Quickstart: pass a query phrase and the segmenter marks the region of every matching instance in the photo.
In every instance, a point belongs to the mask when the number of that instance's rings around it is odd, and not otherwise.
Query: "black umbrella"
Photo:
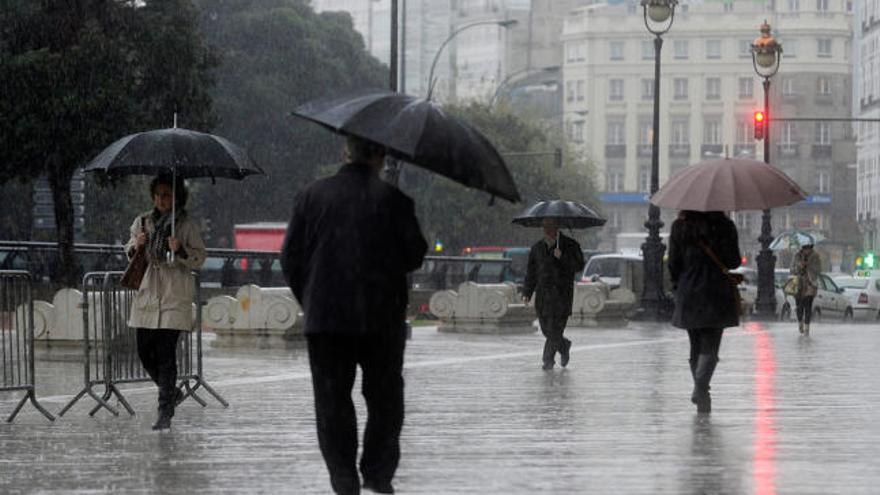
[[[487,138],[467,123],[447,113],[435,102],[385,90],[362,90],[344,95],[313,100],[297,108],[292,114],[322,125],[340,134],[356,136],[385,146],[391,155],[452,179],[466,186],[486,191],[513,202],[519,201],[520,197],[512,177],[503,159]]]
[[[600,217],[591,207],[577,202],[560,200],[551,200],[549,201],[539,201],[525,210],[519,215],[513,219],[513,223],[527,227],[541,227],[544,219],[554,219],[559,227],[578,229],[603,226],[607,220]]]
[[[99,172],[110,176],[133,175],[156,175],[169,172],[174,179],[178,176],[188,178],[200,177],[242,179],[249,175],[265,173],[250,157],[244,149],[219,136],[176,127],[176,114],[174,127],[131,134],[115,141],[83,168],[87,172]],[[176,201],[172,201],[172,219],[175,215]],[[171,221],[172,237],[174,234],[174,221]],[[176,185],[176,179],[172,181],[172,186]],[[173,195],[176,199],[176,190]]]

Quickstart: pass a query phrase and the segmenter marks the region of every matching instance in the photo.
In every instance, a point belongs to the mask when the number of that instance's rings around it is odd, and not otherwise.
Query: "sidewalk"
[[[541,336],[440,335],[433,327],[415,327],[407,352],[407,416],[402,439],[403,458],[394,483],[398,493],[449,494],[567,493],[612,494],[860,494],[877,493],[880,482],[880,388],[880,332],[876,325],[814,324],[813,337],[799,338],[795,324],[770,324],[727,330],[713,386],[713,413],[709,419],[698,419],[691,403],[686,333],[669,327],[631,325],[622,329],[570,329],[567,334],[574,342],[569,370],[540,370]],[[53,425],[27,405],[13,424],[0,424],[0,493],[262,493],[295,494],[330,492],[328,477],[317,446],[308,362],[304,348],[212,350],[208,343],[205,362],[206,380],[232,404],[227,410],[204,393],[207,409],[190,400],[180,406],[170,434],[149,431],[155,416],[155,389],[142,385],[129,386],[125,394],[139,415],[113,417],[103,410],[92,419],[86,414],[94,404],[85,398]],[[38,396],[54,414],[81,388],[81,367],[73,356],[54,352],[38,355]],[[0,416],[10,413],[18,394],[0,394]],[[355,394],[362,431],[365,412],[361,396]]]

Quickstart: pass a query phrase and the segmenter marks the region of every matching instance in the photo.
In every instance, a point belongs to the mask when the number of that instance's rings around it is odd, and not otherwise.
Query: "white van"
[[[642,254],[630,253],[599,254],[590,258],[585,267],[581,278],[582,282],[593,282],[600,281],[608,285],[612,288],[622,287],[630,290],[636,294],[637,301],[641,299],[644,288],[644,268]],[[664,260],[663,264],[664,282],[664,292],[671,297],[671,281],[668,269]]]

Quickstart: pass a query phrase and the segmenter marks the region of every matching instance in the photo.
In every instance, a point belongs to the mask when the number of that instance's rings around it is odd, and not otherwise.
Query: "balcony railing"
[[[609,144],[605,146],[605,158],[625,158],[626,154],[626,144]]]

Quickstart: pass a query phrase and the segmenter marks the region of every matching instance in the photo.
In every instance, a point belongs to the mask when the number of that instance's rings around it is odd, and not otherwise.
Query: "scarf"
[[[172,215],[170,211],[163,214],[154,209],[152,216],[154,223],[154,231],[152,235],[149,239],[146,252],[148,261],[153,264],[165,261],[170,250],[168,246],[168,239],[171,235],[171,219]],[[176,212],[176,219],[178,224],[187,215],[183,209]]]

